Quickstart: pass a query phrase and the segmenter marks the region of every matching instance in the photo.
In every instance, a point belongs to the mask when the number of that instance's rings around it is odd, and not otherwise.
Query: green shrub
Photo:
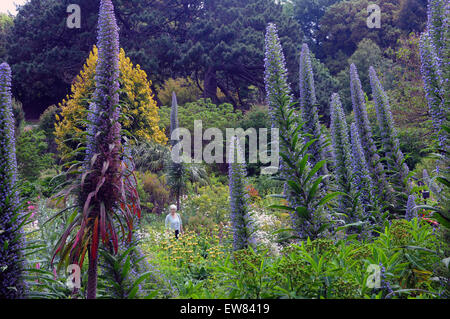
[[[217,224],[227,222],[229,214],[229,191],[228,186],[220,184],[205,186],[197,188],[198,193],[189,195],[186,201],[182,202],[182,212],[183,220],[185,223],[185,227],[196,231],[202,228],[211,229]]]
[[[48,146],[44,132],[40,130],[31,129],[23,131],[17,139],[16,153],[17,159],[18,170],[21,177],[30,181],[34,181],[38,179],[43,170],[50,168],[55,164],[51,153],[47,153],[47,148]]]
[[[160,214],[163,210],[166,205],[169,201],[169,191],[164,176],[159,176],[155,174],[148,171],[144,173],[136,173],[138,182],[138,191],[140,195],[141,202],[141,206],[146,213],[153,213]]]
[[[183,105],[180,104],[178,108],[178,115],[179,127],[188,129],[193,135],[194,131],[194,120],[202,119],[203,129],[212,128],[218,128],[223,131],[227,128],[231,128],[235,127],[242,115],[241,111],[237,110],[235,112],[233,105],[226,103],[218,105],[212,103],[210,99],[200,99],[197,101],[187,103]],[[166,134],[170,134],[170,115],[171,107],[162,106],[160,110],[160,126],[165,129]]]
[[[55,128],[55,124],[58,122],[56,117],[60,115],[61,109],[55,105],[51,105],[42,113],[39,119],[38,128],[44,132],[48,146],[49,151],[52,153],[56,153],[57,147],[55,140],[55,134],[54,136]]]

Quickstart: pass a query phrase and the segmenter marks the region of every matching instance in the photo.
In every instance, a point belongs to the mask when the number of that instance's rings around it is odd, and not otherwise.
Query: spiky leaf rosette
[[[305,122],[303,129],[306,133],[305,138],[306,143],[315,138],[316,142],[312,144],[309,150],[311,154],[310,162],[312,167],[313,166],[322,160],[326,160],[324,149],[324,141],[322,137],[317,106],[317,101],[315,92],[314,77],[311,62],[310,52],[307,44],[303,44],[300,57],[299,80],[300,96],[299,101],[302,118]],[[323,175],[328,174],[327,166],[325,163],[320,170]]]
[[[20,212],[19,201],[19,197],[17,191],[17,168],[15,144],[14,129],[14,121],[11,100],[11,70],[7,62],[0,64],[0,299],[10,298],[13,299],[22,297],[24,290],[24,283],[22,279],[23,262],[22,257],[23,240],[21,228],[21,220],[23,216]]]
[[[388,176],[392,184],[396,189],[398,196],[399,202],[397,203],[398,207],[404,207],[405,204],[410,191],[409,178],[409,169],[405,161],[403,154],[401,150],[388,99],[374,68],[370,66],[369,73],[370,79],[379,128],[383,153],[386,161],[386,165],[388,169]]]
[[[340,191],[347,194],[347,196],[340,196],[340,210],[348,214],[348,222],[354,222],[355,220],[352,197],[357,193],[353,183],[353,171],[352,154],[349,134],[344,112],[342,106],[339,95],[335,92],[331,98],[330,110],[331,120],[330,124],[332,143],[332,154],[334,162],[334,171],[338,189]]]
[[[377,193],[383,201],[388,202],[392,201],[392,190],[386,178],[383,165],[380,161],[380,157],[377,152],[377,149],[374,142],[366,108],[365,97],[355,64],[350,64],[350,84],[353,109],[357,132],[359,136],[365,159],[371,175],[373,182],[376,187]]]
[[[245,187],[246,185],[245,178],[247,174],[244,161],[244,157],[240,147],[239,140],[236,136],[233,136],[230,142],[229,155],[229,180],[230,202],[230,214],[233,233],[233,249],[236,250],[245,249],[254,246],[255,243],[252,235],[254,230],[253,227],[254,226],[250,215],[249,202],[248,204],[249,196]]]

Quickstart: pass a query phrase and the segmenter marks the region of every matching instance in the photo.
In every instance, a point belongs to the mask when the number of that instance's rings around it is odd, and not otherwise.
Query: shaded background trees
[[[245,105],[251,84],[263,90],[261,71],[263,66],[262,42],[264,26],[272,20],[279,24],[283,43],[290,61],[295,64],[295,51],[301,40],[298,24],[282,12],[282,6],[270,0],[254,0],[242,2],[235,0],[167,0],[138,0],[134,1],[114,0],[120,32],[121,44],[133,62],[140,65],[150,75],[153,85],[161,84],[164,80],[178,76],[195,75],[199,86],[203,91],[202,79],[206,85],[204,96],[217,101],[215,87],[220,87],[227,100],[237,106]],[[70,85],[82,66],[95,41],[96,13],[99,1],[85,0],[31,0],[20,8],[9,31],[0,33],[7,37],[6,60],[11,64],[14,75],[13,93],[23,104],[28,118],[37,119],[47,106],[58,103],[69,91]],[[66,9],[70,2],[81,6],[81,29],[69,29],[66,25]]]

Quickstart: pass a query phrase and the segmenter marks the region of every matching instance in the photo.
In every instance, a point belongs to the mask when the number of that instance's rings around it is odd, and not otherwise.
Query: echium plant
[[[380,133],[382,149],[388,172],[388,176],[397,193],[398,202],[396,203],[397,207],[405,207],[406,201],[410,191],[409,178],[409,170],[402,152],[400,148],[400,144],[397,135],[388,99],[374,68],[370,66],[369,71],[370,80]]]
[[[289,158],[294,158],[290,153],[289,147],[292,137],[289,127],[284,126],[285,119],[283,113],[287,114],[289,110],[287,105],[292,103],[291,89],[287,81],[287,70],[285,64],[285,59],[275,24],[269,23],[266,30],[265,41],[265,84],[269,114],[271,118],[272,127],[279,129],[279,135],[282,141],[279,146],[281,152],[284,152]],[[280,174],[282,179],[286,180],[295,174],[294,170],[283,163],[282,157],[280,160]],[[285,183],[285,195],[290,206],[295,207],[298,199],[288,189]],[[299,216],[294,212],[291,215],[293,227],[297,233],[301,237]],[[282,96],[286,101],[281,101]],[[285,107],[284,111],[281,107]]]
[[[299,102],[302,118],[305,122],[303,129],[306,134],[305,139],[306,142],[315,139],[318,141],[310,146],[309,150],[311,153],[310,164],[313,166],[322,160],[326,159],[324,148],[324,144],[325,142],[321,133],[321,127],[317,107],[317,102],[315,90],[314,77],[311,62],[310,52],[307,44],[303,44],[300,57],[299,78],[299,87],[300,91]],[[325,163],[320,170],[323,175],[328,174],[327,166]]]
[[[7,62],[0,64],[0,299],[12,299],[21,298],[24,293],[24,284],[22,276],[23,266],[22,252],[23,246],[23,238],[21,227],[23,216],[20,211],[19,200],[17,189],[17,168],[15,144],[14,129],[14,122],[11,98],[11,70]]]
[[[372,180],[377,191],[377,193],[384,202],[388,202],[393,198],[390,198],[392,191],[390,186],[386,178],[383,165],[380,161],[380,157],[377,152],[377,148],[374,141],[366,108],[365,97],[358,74],[356,66],[352,63],[350,66],[350,85],[352,102],[355,122],[366,162],[370,172]]]
[[[417,218],[417,210],[415,201],[415,197],[412,193],[408,198],[406,209],[405,219],[409,221],[413,219],[413,218]]]
[[[441,149],[445,150],[448,146],[448,134],[442,125],[448,126],[449,110],[449,90],[448,83],[450,75],[449,56],[450,53],[449,48],[449,24],[450,4],[448,0],[430,0],[428,4],[428,16],[427,31],[422,34],[420,38],[420,52],[422,64],[421,69],[427,101],[435,130],[438,135],[439,145]]]
[[[346,195],[339,196],[339,207],[341,212],[347,215],[347,222],[355,222],[357,217],[356,214],[356,208],[354,204],[354,197],[356,194],[356,189],[353,183],[353,171],[352,154],[349,135],[348,132],[348,128],[339,95],[335,93],[331,96],[330,113],[331,120],[330,124],[332,143],[332,154],[334,162],[334,172],[338,190],[346,194]]]
[[[77,191],[78,199],[78,214],[70,219],[65,231],[57,244],[55,254],[60,254],[60,264],[65,263],[78,264],[81,268],[87,252],[89,261],[87,291],[87,299],[96,298],[98,267],[98,255],[99,245],[103,244],[104,248],[117,254],[120,240],[131,241],[135,216],[140,217],[140,208],[137,192],[131,183],[124,183],[124,175],[129,175],[122,162],[121,128],[119,121],[120,112],[119,95],[119,44],[118,29],[111,0],[101,0],[98,24],[98,61],[95,80],[96,87],[91,103],[89,120],[87,129],[88,145],[86,152],[86,157],[79,183],[67,189]],[[123,232],[121,238],[116,230],[120,224]]]
[[[437,155],[439,157],[438,164],[438,175],[435,179],[442,187],[428,178],[429,182],[429,188],[434,192],[438,202],[435,207],[427,206],[421,206],[425,209],[435,211],[433,217],[438,220],[441,225],[443,242],[445,243],[442,256],[444,260],[450,256],[450,163],[449,153],[450,151],[448,145],[450,130],[449,117],[450,119],[450,92],[448,83],[450,76],[450,51],[449,47],[450,41],[449,35],[450,31],[449,21],[450,17],[450,1],[446,0],[428,0],[428,16],[427,31],[421,35],[420,50],[422,65],[421,69],[426,95],[433,124],[438,136],[439,151]],[[445,277],[446,291],[446,296],[450,296],[450,268],[447,266],[447,273]]]
[[[180,154],[172,154],[172,159],[169,165],[168,170],[168,183],[171,189],[172,194],[176,200],[178,211],[180,208],[180,198],[184,190],[187,176],[186,175],[186,169],[183,164],[182,159]],[[174,91],[172,94],[172,102],[170,118],[170,132],[171,136],[170,140],[173,148],[177,141],[177,140],[173,138],[174,133],[178,128],[178,105],[176,95]]]
[[[373,183],[363,149],[356,124],[352,123],[350,128],[352,155],[353,183],[355,187],[359,194],[359,199],[362,205],[363,210],[365,215],[367,215],[369,209],[375,209],[377,206],[376,199],[374,195],[374,190]]]
[[[246,172],[244,155],[240,147],[239,139],[235,136],[232,136],[230,143],[229,154],[228,158],[229,164],[229,180],[230,202],[230,212],[233,235],[233,249],[236,250],[245,249],[254,246],[255,242],[253,237],[254,227],[250,213],[249,202],[249,196],[245,188],[246,184],[245,182]]]
[[[323,206],[337,194],[322,194],[319,190],[326,176],[318,173],[325,163],[325,159],[320,161],[311,167],[308,162],[309,158],[308,148],[318,140],[314,139],[305,144],[303,140],[302,123],[295,111],[295,106],[287,79],[287,72],[284,57],[275,24],[268,24],[266,31],[265,44],[265,83],[270,114],[272,121],[272,126],[279,129],[280,164],[280,178],[285,181],[285,191],[281,197],[287,199],[287,205],[275,205],[271,207],[289,211],[291,215],[293,225],[292,229],[296,237],[316,239],[329,225],[329,219]]]

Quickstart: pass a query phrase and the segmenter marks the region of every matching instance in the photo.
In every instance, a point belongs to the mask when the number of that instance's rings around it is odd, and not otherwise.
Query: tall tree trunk
[[[89,259],[88,277],[87,290],[87,299],[96,299],[97,282],[98,268],[98,253],[96,257],[97,258],[92,258],[91,254],[90,249],[88,249]]]
[[[218,99],[216,94],[217,90],[217,83],[216,70],[212,67],[208,67],[205,73],[204,82],[204,98],[209,98],[213,101],[211,102],[217,103]]]

